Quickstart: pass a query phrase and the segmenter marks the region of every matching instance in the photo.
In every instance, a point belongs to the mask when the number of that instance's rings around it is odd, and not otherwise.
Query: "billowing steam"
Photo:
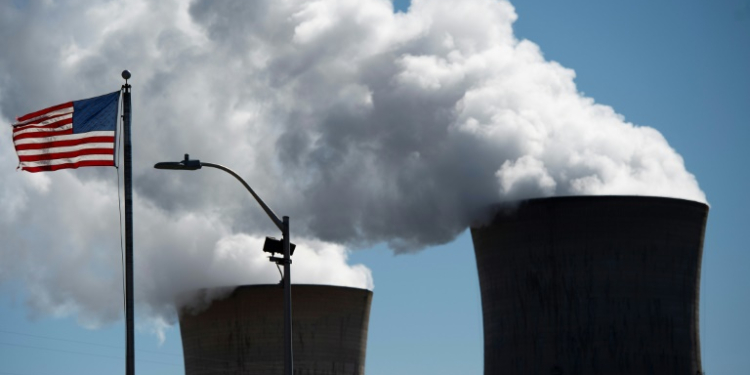
[[[394,13],[389,0],[153,1],[78,1],[71,4],[7,2],[0,6],[0,33],[0,108],[2,112],[0,159],[0,236],[0,283],[22,282],[32,306],[45,313],[76,313],[84,323],[97,324],[119,319],[121,308],[117,208],[114,170],[93,169],[34,175],[13,172],[16,162],[9,139],[11,118],[43,106],[117,90],[121,69],[133,71],[137,299],[155,321],[172,322],[174,295],[189,288],[238,282],[275,282],[279,274],[260,252],[261,237],[278,233],[243,188],[220,171],[177,172],[152,170],[155,161],[179,160],[186,151],[194,158],[228,165],[242,174],[277,213],[291,216],[293,239],[308,249],[295,254],[295,282],[321,282],[372,287],[367,268],[347,265],[345,248],[356,248],[386,241],[395,251],[410,251],[450,241],[491,204],[520,198],[588,194],[630,194],[668,196],[706,201],[694,177],[658,131],[626,122],[623,116],[576,91],[573,71],[545,59],[536,44],[513,36],[514,7],[506,1],[474,0],[414,0],[408,13]]]

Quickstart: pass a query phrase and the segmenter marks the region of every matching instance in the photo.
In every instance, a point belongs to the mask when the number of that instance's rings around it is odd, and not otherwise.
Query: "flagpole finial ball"
[[[121,74],[123,79],[127,80],[130,79],[131,75],[131,73],[127,70],[123,70]]]

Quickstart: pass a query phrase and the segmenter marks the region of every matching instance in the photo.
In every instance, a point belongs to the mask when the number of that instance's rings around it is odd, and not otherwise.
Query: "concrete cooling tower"
[[[196,314],[184,312],[179,315],[186,375],[250,374],[279,375],[283,373],[284,356],[283,347],[283,330],[282,289],[280,285],[254,285],[237,287],[228,298],[213,302],[207,309]],[[368,290],[344,287],[320,285],[292,285],[294,375],[364,375],[367,335],[372,292]]]
[[[475,249],[481,292],[484,328],[485,375],[522,375],[653,374],[702,374],[698,321],[700,270],[708,205],[696,202],[667,198],[623,196],[579,196],[527,200],[514,207],[499,208],[490,225],[471,229]]]

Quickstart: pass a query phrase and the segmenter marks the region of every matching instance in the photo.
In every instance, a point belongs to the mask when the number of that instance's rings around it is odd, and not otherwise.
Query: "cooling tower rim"
[[[587,203],[591,203],[596,201],[612,203],[619,202],[632,202],[662,204],[685,208],[691,207],[697,211],[702,212],[707,216],[710,206],[702,202],[679,198],[669,197],[638,195],[570,195],[568,196],[561,196],[534,198],[513,201],[499,202],[488,206],[484,214],[471,223],[470,228],[479,228],[484,227],[495,220],[498,215],[504,215],[515,211],[524,207],[543,206],[554,206],[558,203],[563,204],[572,204],[576,202]]]
[[[269,288],[271,287],[282,288],[281,284],[276,283],[274,284],[248,284],[230,285],[210,287],[196,289],[195,292],[204,292],[212,290],[228,290],[230,289],[234,291],[241,289],[262,288]],[[364,288],[326,284],[300,284],[292,283],[292,288],[297,287],[312,287],[324,289],[337,289],[341,290],[348,289],[362,291],[368,291],[371,295],[374,291]]]
[[[563,196],[545,197],[525,199],[505,202],[500,202],[492,205],[493,208],[500,208],[508,206],[516,206],[520,205],[554,201],[597,200],[608,200],[612,201],[617,200],[649,200],[694,205],[708,210],[711,207],[705,203],[693,200],[671,197],[636,195],[570,195],[568,196]]]
[[[312,287],[319,288],[342,289],[340,290],[347,289],[366,291],[372,293],[372,291],[368,289],[355,287],[345,286],[326,284],[301,284],[291,283],[292,288],[297,287]],[[281,288],[280,284],[244,284],[242,285],[237,285],[236,287],[237,289],[241,288],[266,287],[277,287]]]
[[[197,304],[188,303],[178,309],[178,314],[181,320],[184,314],[194,315],[203,311],[214,303],[238,295],[248,293],[253,294],[252,290],[268,290],[277,288],[282,291],[282,284],[274,283],[276,284],[247,284],[237,285],[215,286],[195,289],[191,292],[185,294],[191,301],[201,301]],[[292,284],[292,293],[298,287],[307,288],[311,288],[318,292],[322,292],[326,290],[332,292],[348,293],[352,294],[361,293],[369,298],[373,297],[373,291],[368,289],[345,286],[322,284]]]

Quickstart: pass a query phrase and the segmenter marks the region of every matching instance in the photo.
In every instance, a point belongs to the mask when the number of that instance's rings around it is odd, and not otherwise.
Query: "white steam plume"
[[[27,302],[34,312],[61,316],[75,314],[83,326],[96,327],[119,319],[123,310],[121,287],[121,255],[119,245],[116,187],[100,180],[80,181],[74,173],[30,174],[23,173],[9,174],[14,180],[5,180],[0,189],[0,201],[5,214],[0,219],[0,235],[4,242],[0,250],[0,281],[22,281],[28,296]],[[176,321],[176,307],[202,302],[185,299],[201,288],[264,283],[279,283],[279,272],[262,251],[264,237],[231,232],[214,214],[169,214],[136,195],[134,199],[134,215],[139,223],[135,227],[135,295],[140,313],[149,318],[146,328],[158,330]],[[372,289],[373,285],[370,270],[361,265],[347,265],[347,252],[342,246],[297,237],[293,278],[295,283],[306,283],[351,286]],[[2,166],[9,167],[10,152],[2,150]]]
[[[293,239],[308,238],[311,260],[295,262],[295,282],[330,282],[371,287],[370,272],[360,266],[348,266],[344,247],[359,247],[385,241],[396,251],[408,251],[450,241],[491,204],[501,201],[558,195],[613,194],[657,195],[705,201],[705,196],[679,156],[658,131],[626,122],[623,116],[576,91],[573,71],[545,59],[536,44],[513,36],[514,8],[505,0],[414,0],[408,13],[394,13],[389,0],[191,1],[80,1],[65,3],[0,4],[0,49],[9,52],[0,56],[0,110],[2,114],[0,158],[1,255],[0,282],[22,280],[34,306],[45,312],[77,312],[84,322],[104,322],[119,318],[120,295],[110,295],[119,285],[119,249],[112,245],[117,226],[113,172],[104,168],[41,174],[12,173],[16,160],[10,148],[10,118],[44,106],[116,90],[122,68],[132,70],[136,209],[137,290],[142,310],[170,323],[170,304],[177,291],[210,283],[274,281],[276,270],[258,254],[260,237],[277,232],[241,186],[222,172],[210,170],[189,173],[154,171],[153,162],[180,159],[185,152],[203,160],[228,165],[243,175],[276,212],[291,216]]]

